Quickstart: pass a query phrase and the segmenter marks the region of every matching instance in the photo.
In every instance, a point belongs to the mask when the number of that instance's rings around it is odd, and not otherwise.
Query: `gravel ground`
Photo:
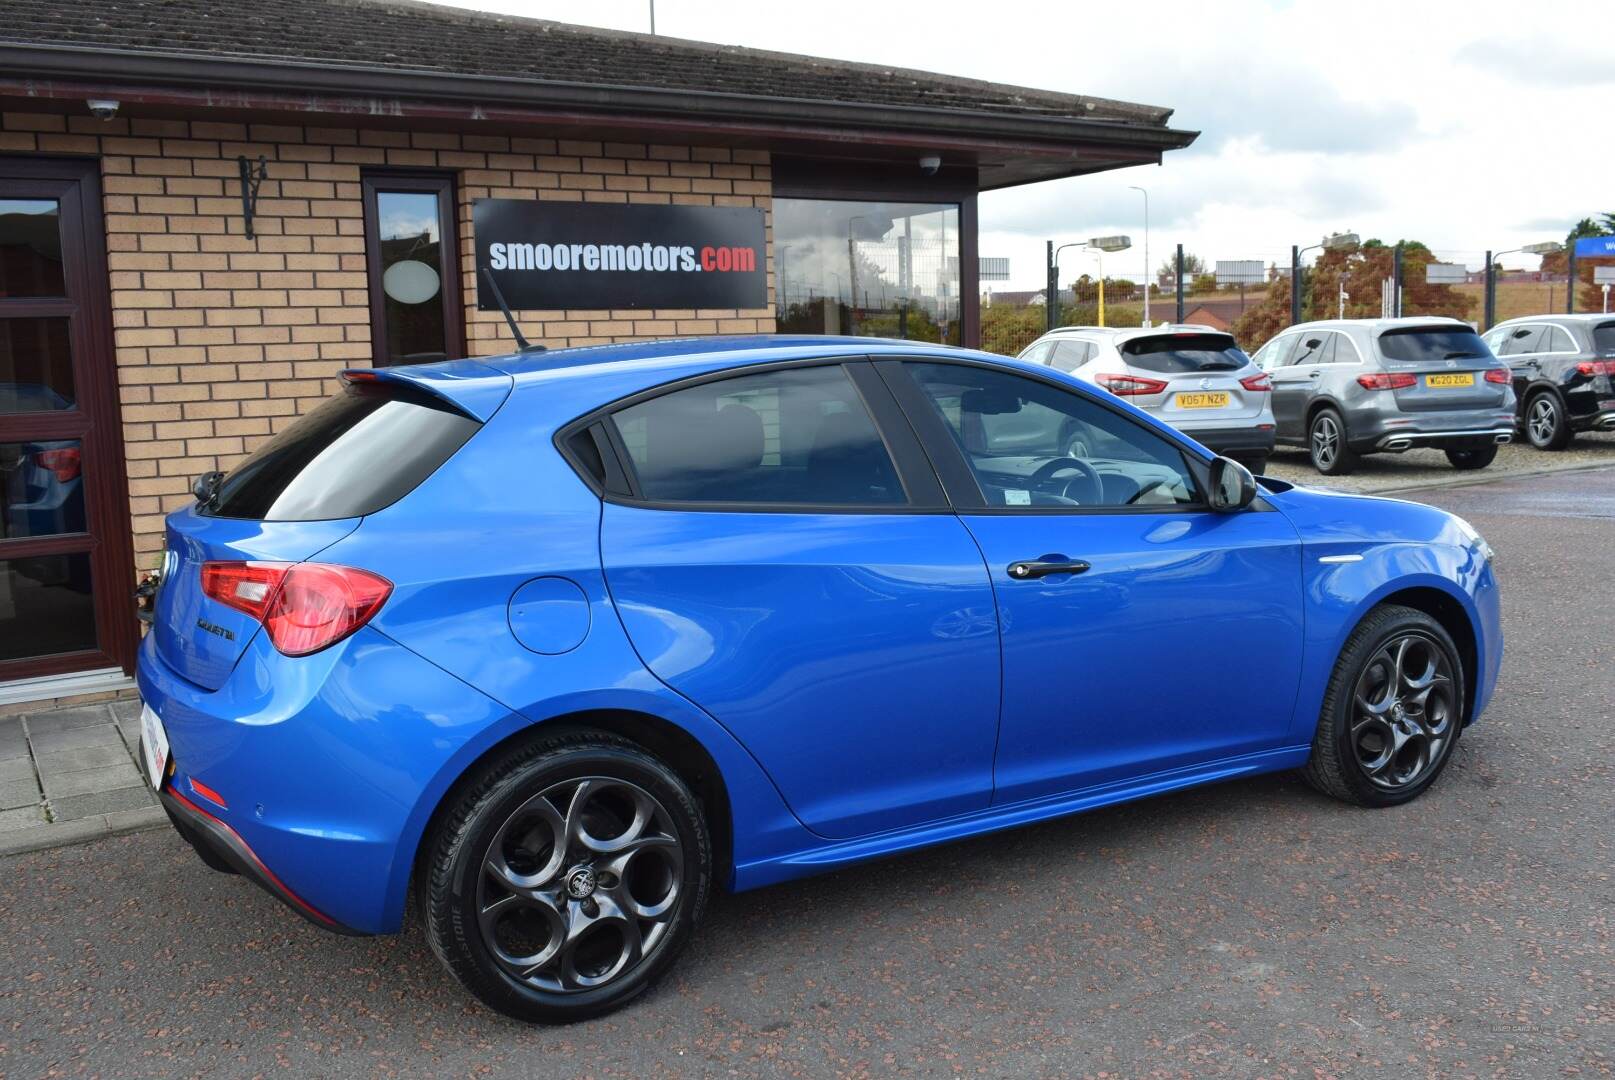
[[[1286,481],[1341,490],[1369,492],[1412,486],[1452,482],[1455,473],[1440,450],[1414,449],[1400,454],[1376,454],[1360,459],[1355,471],[1345,476],[1323,477],[1312,466],[1305,450],[1280,447],[1269,462],[1267,473]],[[1539,451],[1525,443],[1503,445],[1493,463],[1484,470],[1463,476],[1464,481],[1495,479],[1498,475],[1582,469],[1602,465],[1615,465],[1615,432],[1578,435],[1567,450],[1558,452]]]
[[[720,900],[673,978],[622,1014],[563,1029],[523,1029],[470,1004],[442,975],[417,931],[395,939],[340,939],[306,925],[243,880],[209,872],[172,832],[150,833],[0,860],[0,1076],[703,1076],[1363,1076],[1610,1077],[1615,1070],[1615,799],[1615,610],[1603,585],[1615,534],[1615,469],[1419,494],[1467,516],[1494,544],[1504,586],[1508,650],[1496,702],[1463,738],[1443,779],[1415,804],[1376,813],[1341,805],[1282,774],[1162,797]],[[1258,671],[1230,655],[1232,673]]]

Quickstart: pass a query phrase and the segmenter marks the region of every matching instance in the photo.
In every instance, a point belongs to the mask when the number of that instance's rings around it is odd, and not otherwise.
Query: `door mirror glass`
[[[1210,469],[1210,490],[1209,497],[1211,508],[1218,512],[1227,513],[1241,510],[1249,506],[1256,496],[1256,486],[1254,478],[1246,467],[1231,459],[1219,456],[1212,463]]]

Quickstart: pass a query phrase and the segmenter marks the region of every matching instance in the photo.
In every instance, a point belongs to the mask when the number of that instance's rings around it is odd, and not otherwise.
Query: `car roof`
[[[1579,324],[1609,321],[1615,322],[1615,313],[1546,313],[1537,315],[1521,316],[1497,322],[1492,329],[1514,324],[1547,322]]]
[[[1148,336],[1169,335],[1189,332],[1211,334],[1232,337],[1232,333],[1204,324],[1181,323],[1177,324],[1164,324],[1151,327],[1104,327],[1082,326],[1059,327],[1047,332],[1044,336],[1061,336],[1073,334],[1088,334],[1107,337],[1119,342]]]
[[[1046,376],[1048,368],[996,354],[919,341],[816,335],[737,335],[626,342],[377,369],[358,369],[344,374],[351,380],[406,382],[451,402],[478,419],[487,420],[507,396],[539,389],[554,400],[558,413],[576,415],[643,390],[688,377],[778,361],[896,356],[907,358],[974,359]]]
[[[1337,330],[1358,329],[1374,335],[1399,328],[1440,325],[1474,329],[1470,323],[1448,316],[1430,315],[1426,316],[1407,316],[1392,318],[1315,320],[1296,324],[1276,331],[1273,336],[1277,337],[1285,333],[1307,329],[1330,329]]]

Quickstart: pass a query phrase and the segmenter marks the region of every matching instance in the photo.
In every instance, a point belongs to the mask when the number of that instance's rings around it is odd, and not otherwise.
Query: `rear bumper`
[[[1267,456],[1273,451],[1275,444],[1275,429],[1269,421],[1264,431],[1252,424],[1241,427],[1210,427],[1202,429],[1180,428],[1183,433],[1215,453],[1229,455]]]
[[[1416,447],[1443,447],[1512,442],[1516,430],[1514,410],[1510,407],[1422,413],[1380,409],[1354,411],[1347,419],[1350,447],[1357,452],[1398,452]]]
[[[347,934],[359,934],[316,909],[292,891],[259,858],[235,830],[200,803],[185,796],[170,785],[159,794],[159,799],[176,830],[210,866],[242,875],[279,899],[308,921],[324,929]]]
[[[157,655],[153,632],[142,642],[136,673],[140,695],[163,721],[175,766],[161,799],[176,827],[214,867],[234,869],[263,886],[318,926],[347,933],[386,933],[399,927],[418,840],[439,794],[468,744],[511,716],[510,712],[369,626],[327,650],[302,658],[283,657],[258,633],[220,689],[211,692],[181,678]],[[219,797],[216,803],[196,793],[192,779]]]
[[[1395,452],[1421,446],[1450,446],[1480,444],[1503,444],[1513,441],[1513,429],[1494,428],[1453,431],[1421,432],[1412,431],[1388,433],[1382,436],[1374,446],[1376,450]]]
[[[1610,407],[1602,411],[1590,414],[1577,415],[1572,414],[1570,418],[1571,428],[1576,431],[1615,431],[1615,407]]]

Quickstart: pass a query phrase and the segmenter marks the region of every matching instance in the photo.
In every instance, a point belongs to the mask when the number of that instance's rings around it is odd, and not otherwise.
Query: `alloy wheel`
[[[1375,652],[1359,677],[1354,692],[1351,741],[1359,767],[1370,782],[1387,790],[1401,790],[1420,781],[1440,762],[1453,735],[1457,701],[1451,665],[1445,652],[1434,639],[1416,631],[1397,635]]]
[[[678,911],[683,877],[683,850],[668,810],[647,790],[621,779],[594,776],[554,783],[519,806],[496,832],[484,856],[477,899],[479,931],[491,956],[509,976],[534,988],[553,993],[578,993],[602,987],[641,966],[667,935]]]
[[[1547,393],[1541,393],[1531,403],[1528,416],[1529,433],[1534,444],[1545,445],[1552,441],[1558,425],[1558,410],[1555,400]]]
[[[1332,466],[1338,455],[1340,446],[1340,436],[1339,427],[1331,416],[1326,413],[1319,416],[1314,423],[1311,436],[1313,460],[1320,469],[1326,469]]]

